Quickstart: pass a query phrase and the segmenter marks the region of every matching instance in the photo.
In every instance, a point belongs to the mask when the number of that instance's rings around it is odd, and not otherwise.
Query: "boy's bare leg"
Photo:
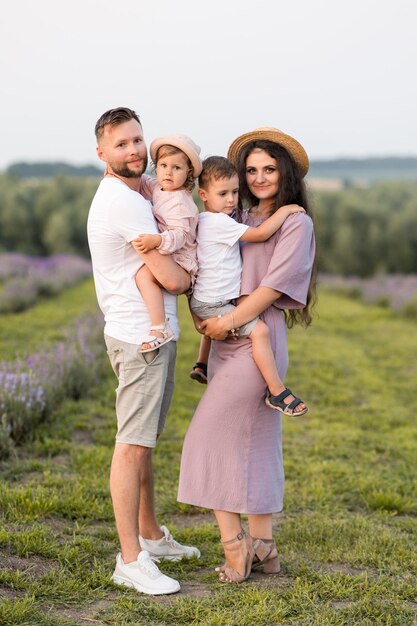
[[[208,362],[210,349],[211,347],[211,342],[210,338],[203,335],[202,335],[200,340],[199,351],[197,361],[198,362],[207,364]]]
[[[274,396],[278,395],[285,390],[285,386],[279,376],[276,365],[270,342],[268,328],[264,322],[258,320],[250,335],[252,346],[253,358],[261,373],[266,383],[271,394]],[[294,410],[294,414],[302,410],[306,406],[301,402]],[[294,398],[291,394],[283,401],[287,404],[291,403]]]
[[[145,263],[151,273],[155,278],[157,282],[169,292],[175,295],[179,295],[187,292],[190,287],[190,276],[184,269],[175,262],[171,255],[162,255],[156,250],[152,250],[146,253],[140,253],[139,255]]]
[[[271,394],[275,396],[284,391],[285,387],[278,374],[275,360],[270,343],[268,328],[264,322],[258,320],[250,335],[252,346],[253,358],[261,373],[266,383]]]
[[[209,337],[202,335],[200,340],[199,349],[197,360],[193,366],[190,374],[190,378],[202,384],[207,384],[208,381],[207,376],[207,368],[210,349],[211,345],[211,341]]]

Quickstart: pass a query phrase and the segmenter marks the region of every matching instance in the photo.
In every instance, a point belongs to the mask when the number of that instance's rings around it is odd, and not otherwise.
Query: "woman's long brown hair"
[[[271,214],[281,207],[288,204],[297,204],[303,207],[308,215],[312,218],[312,213],[304,181],[295,162],[287,151],[277,143],[265,140],[258,140],[248,143],[240,152],[237,164],[239,179],[239,210],[244,206],[251,208],[257,205],[259,201],[250,191],[246,180],[246,160],[250,153],[257,149],[263,150],[276,161],[280,175],[279,188]],[[316,300],[316,285],[317,275],[316,264],[314,261],[307,297],[306,306],[302,309],[290,309],[285,312],[287,326],[290,328],[296,324],[307,326],[311,324],[312,320],[311,310]]]

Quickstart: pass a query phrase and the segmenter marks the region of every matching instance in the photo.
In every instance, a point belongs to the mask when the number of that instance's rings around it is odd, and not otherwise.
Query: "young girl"
[[[189,275],[190,282],[189,287],[193,287],[198,269],[196,251],[196,232],[198,220],[198,211],[191,194],[195,181],[203,168],[199,155],[200,149],[188,136],[176,134],[157,138],[151,143],[150,154],[155,166],[156,179],[142,175],[140,192],[145,198],[152,199],[154,215],[158,223],[160,234],[142,234],[132,243],[139,252],[145,253],[155,248],[162,254],[172,254],[174,259]],[[165,316],[163,297],[160,285],[145,264],[136,275],[136,283],[149,312],[151,323],[150,332],[142,344],[140,352],[151,352],[173,339],[173,333]]]

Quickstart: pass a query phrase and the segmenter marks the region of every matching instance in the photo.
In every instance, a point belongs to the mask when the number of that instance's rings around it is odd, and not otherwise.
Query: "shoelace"
[[[160,560],[162,560],[158,557],[152,555],[151,557],[151,554],[149,558],[153,561],[159,563],[160,563]]]
[[[182,548],[181,544],[174,539],[171,533],[169,533],[165,538],[167,542],[168,543],[172,546],[171,547],[181,550]]]
[[[140,566],[145,570],[147,574],[154,578],[160,575],[161,573],[155,563],[160,561],[160,559],[155,557],[150,557],[144,561],[140,561]]]

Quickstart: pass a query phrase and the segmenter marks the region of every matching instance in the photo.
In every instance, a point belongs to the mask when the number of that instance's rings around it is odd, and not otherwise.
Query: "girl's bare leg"
[[[166,323],[164,301],[162,292],[160,286],[146,265],[143,265],[137,273],[135,278],[137,286],[141,294],[147,308],[151,321],[151,327],[160,326],[164,328]],[[152,328],[148,333],[152,337],[164,338],[164,331]],[[143,342],[141,346],[141,350],[152,350],[152,345],[148,342]]]
[[[165,323],[165,310],[163,296],[160,286],[146,265],[143,265],[137,273],[135,278],[137,286],[148,310],[152,325],[160,325]]]

